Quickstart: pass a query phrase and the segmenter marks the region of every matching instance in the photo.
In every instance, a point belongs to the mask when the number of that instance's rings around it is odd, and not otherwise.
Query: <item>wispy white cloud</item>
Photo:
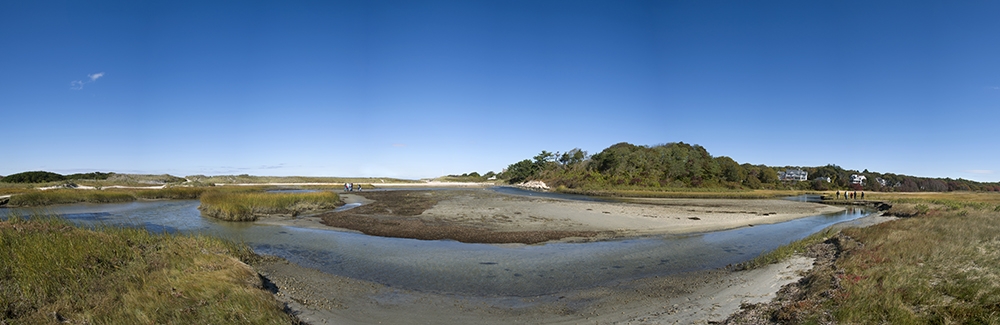
[[[986,87],[987,89],[994,90],[1000,90],[1000,86],[989,86],[991,87]]]
[[[975,174],[982,174],[980,175],[987,174],[992,174],[995,172],[992,170],[967,170],[964,172]]]
[[[406,144],[396,143],[392,144],[393,147],[397,147],[399,148],[408,146]]]
[[[88,75],[89,81],[77,80],[71,82],[71,89],[75,90],[79,90],[83,89],[84,85],[86,84],[95,82],[98,79],[104,76],[106,74],[103,72],[97,72],[99,73],[90,74]]]

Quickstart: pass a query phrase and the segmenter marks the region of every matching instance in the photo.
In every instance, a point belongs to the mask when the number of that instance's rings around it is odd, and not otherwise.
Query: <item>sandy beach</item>
[[[781,286],[799,280],[801,271],[812,268],[813,258],[798,257],[759,269],[744,271],[715,270],[623,281],[616,284],[531,297],[476,297],[413,291],[385,286],[381,284],[329,274],[290,263],[279,258],[267,257],[253,266],[274,285],[276,298],[285,303],[302,320],[310,324],[502,324],[519,323],[538,324],[617,323],[648,324],[701,324],[718,322],[739,311],[741,305],[770,301]],[[447,225],[477,229],[476,233],[541,232],[594,233],[591,237],[563,237],[557,241],[585,241],[636,236],[701,232],[780,222],[807,216],[842,211],[842,207],[784,200],[685,199],[630,199],[625,202],[586,202],[508,195],[479,189],[440,191],[374,191],[341,195],[346,203],[363,203],[360,207],[339,213],[346,217],[364,216],[384,221],[418,220],[426,226]],[[295,218],[265,218],[258,222],[292,226],[330,229],[325,220],[331,213]],[[883,221],[881,217],[869,216],[854,225],[864,226]],[[371,229],[351,229],[351,231],[366,232]]]

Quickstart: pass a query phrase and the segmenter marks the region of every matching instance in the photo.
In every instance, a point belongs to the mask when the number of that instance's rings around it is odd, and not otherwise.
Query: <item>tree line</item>
[[[56,173],[44,171],[30,171],[10,175],[0,178],[0,182],[9,183],[40,183],[53,182],[82,179],[95,180],[105,180],[115,173],[94,172],[90,173],[79,173],[67,175],[63,175]]]
[[[819,167],[775,167],[763,165],[741,164],[727,156],[713,157],[704,147],[680,142],[649,146],[642,146],[623,142],[611,146],[594,155],[588,155],[586,151],[576,148],[563,153],[543,151],[534,157],[511,164],[499,177],[512,184],[533,180],[542,180],[550,186],[574,189],[654,188],[689,188],[830,190],[841,189],[912,192],[923,191],[1000,191],[1000,183],[983,183],[962,179],[925,178],[898,174],[851,170],[847,170],[832,164]],[[784,181],[779,178],[779,173],[791,169],[800,169],[808,172],[808,181]],[[851,175],[865,176],[865,181],[860,184],[852,183]]]

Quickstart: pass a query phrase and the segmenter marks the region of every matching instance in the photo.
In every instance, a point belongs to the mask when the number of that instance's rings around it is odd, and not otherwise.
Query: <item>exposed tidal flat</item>
[[[425,298],[458,297],[462,300],[477,301],[501,310],[515,311],[530,305],[530,309],[549,307],[519,301],[524,299],[541,301],[565,293],[608,289],[615,281],[652,279],[675,279],[679,272],[711,269],[747,259],[760,252],[794,239],[751,243],[745,239],[756,237],[735,231],[727,236],[697,236],[669,239],[675,246],[664,246],[665,241],[657,237],[613,240],[584,243],[551,243],[543,245],[500,246],[480,244],[465,244],[447,240],[421,240],[370,236],[334,230],[316,222],[304,228],[299,225],[306,220],[319,220],[318,216],[271,216],[254,223],[234,223],[203,217],[198,209],[199,200],[173,200],[169,201],[143,201],[112,204],[84,204],[53,206],[46,209],[77,223],[122,223],[138,225],[157,232],[204,234],[244,242],[259,253],[278,256],[294,264],[266,260],[255,265],[279,286],[278,298],[296,297],[285,302],[306,310],[338,305],[324,302],[349,299],[338,290],[324,291],[318,296],[302,297],[302,293],[312,289],[295,289],[295,284],[305,280],[309,274],[321,274],[322,282],[357,284],[364,288],[388,288],[399,297],[421,297]],[[463,214],[461,205],[477,198],[486,203],[526,207],[527,210],[509,211],[510,217],[525,225],[536,223],[545,215],[543,210],[532,210],[531,206],[544,206],[562,201],[507,195],[485,190],[414,191],[366,192],[343,196],[344,200],[362,212],[364,207],[400,211],[405,214],[442,208],[454,209],[457,217]],[[432,203],[392,199],[395,204],[377,204],[378,200],[389,201],[385,193],[410,194],[419,197],[439,195]],[[380,315],[386,302],[369,306],[367,300],[351,300],[362,305],[339,305],[355,311],[366,310]],[[365,313],[353,313],[334,308],[335,313],[322,318],[354,317]],[[819,224],[798,226],[802,236],[827,222],[819,218]],[[709,254],[696,250],[707,241],[716,243]],[[592,203],[618,207],[623,203]],[[457,219],[451,222],[461,224],[477,224]],[[768,227],[759,226],[745,229],[761,231]],[[583,301],[578,301],[583,309],[591,308]],[[378,213],[379,217],[394,217],[390,214]],[[403,316],[386,312],[385,317]],[[406,303],[407,308],[422,305]],[[313,288],[330,288],[329,284]],[[443,306],[431,305],[428,310]]]
[[[572,201],[497,193],[489,190],[412,190],[404,191],[352,193],[341,196],[351,209],[319,215],[269,216],[252,223],[228,222],[202,216],[195,200],[155,201],[54,206],[55,213],[77,223],[129,223],[159,232],[203,234],[244,242],[257,253],[274,256],[252,260],[254,269],[276,285],[275,297],[290,306],[300,318],[314,323],[328,320],[343,323],[495,323],[528,322],[540,323],[613,322],[695,322],[724,319],[745,303],[767,302],[780,285],[796,281],[796,270],[806,270],[812,263],[809,258],[777,258],[742,273],[720,270],[727,265],[742,262],[838,222],[864,216],[866,212],[849,208],[839,214],[797,217],[771,224],[760,218],[722,231],[698,230],[652,233],[629,230],[630,220],[614,227],[561,216],[594,214],[594,218],[620,219],[631,218],[713,223],[728,217],[777,218],[798,211],[808,216],[820,204],[786,201],[775,202],[694,200],[639,202]],[[571,236],[539,244],[470,244],[449,240],[423,240],[363,235],[364,230],[342,231],[320,223],[327,216],[348,213],[388,222],[410,219],[434,225],[453,224],[472,229],[471,233],[534,231],[550,228],[533,226],[552,222],[552,229],[581,229],[602,234],[594,237]],[[929,213],[920,216],[933,216],[937,208],[969,215],[980,208],[989,214],[993,203],[962,204],[910,203],[898,204],[900,213]],[[810,244],[827,244],[838,232],[823,232],[806,240]],[[809,251],[806,245],[790,245],[790,255]],[[861,219],[889,220],[883,217],[869,216]],[[415,196],[407,201],[399,195]]]

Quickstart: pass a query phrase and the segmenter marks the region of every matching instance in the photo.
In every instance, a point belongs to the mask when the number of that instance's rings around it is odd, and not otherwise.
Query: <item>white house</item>
[[[791,169],[778,173],[779,178],[784,181],[806,181],[808,176],[807,172],[800,169]]]
[[[866,180],[866,176],[862,175],[852,174],[851,177],[851,183],[853,184],[864,185],[864,181]]]

